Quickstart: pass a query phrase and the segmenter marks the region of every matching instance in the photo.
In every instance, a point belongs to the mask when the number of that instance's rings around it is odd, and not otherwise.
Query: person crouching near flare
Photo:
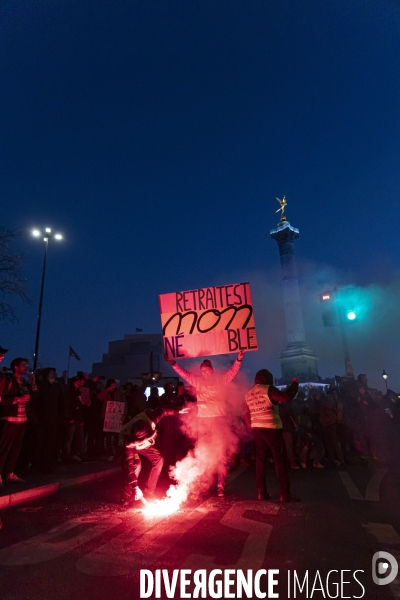
[[[291,383],[283,392],[273,386],[273,376],[266,368],[256,373],[254,386],[245,396],[247,406],[246,419],[249,423],[255,440],[256,452],[256,474],[257,500],[267,500],[269,496],[266,487],[266,477],[267,449],[270,449],[274,460],[276,473],[279,485],[281,502],[291,502],[299,500],[291,495],[288,473],[286,449],[283,437],[282,423],[279,414],[279,403],[289,402],[296,396],[298,389],[298,381],[295,377]]]
[[[143,493],[138,484],[138,479],[141,469],[140,455],[144,456],[151,462],[151,469],[147,478],[144,494],[148,498],[153,496],[155,491],[162,468],[164,460],[158,449],[154,446],[157,436],[156,425],[165,416],[169,416],[186,413],[189,409],[168,409],[159,407],[154,409],[146,409],[125,424],[122,428],[119,437],[119,445],[124,447],[123,469],[124,477],[124,483],[122,493],[122,504],[125,508],[134,502],[144,499]]]

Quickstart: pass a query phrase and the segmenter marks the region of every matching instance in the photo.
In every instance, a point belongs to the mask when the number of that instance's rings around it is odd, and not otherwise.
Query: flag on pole
[[[79,361],[81,360],[77,353],[75,352],[71,346],[69,346],[69,356],[73,356],[74,357]]]
[[[143,329],[139,328],[136,327],[136,332],[143,332]]]

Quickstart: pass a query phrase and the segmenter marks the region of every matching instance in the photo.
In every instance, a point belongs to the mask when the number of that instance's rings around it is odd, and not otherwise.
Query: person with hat
[[[145,457],[151,462],[151,469],[148,476],[144,492],[147,497],[153,497],[163,465],[163,458],[159,450],[154,446],[157,436],[156,426],[164,416],[171,416],[188,412],[187,408],[180,409],[159,407],[154,409],[146,409],[122,426],[119,436],[119,445],[124,447],[124,456],[123,463],[124,483],[122,493],[122,504],[125,508],[130,505],[132,501],[140,501],[144,494],[138,485],[138,479],[141,469],[140,455]]]
[[[288,473],[286,449],[283,436],[282,423],[279,412],[279,404],[289,402],[294,398],[298,390],[298,381],[295,377],[292,382],[285,390],[281,391],[273,385],[273,375],[265,368],[256,373],[254,386],[245,396],[247,407],[246,418],[250,425],[255,440],[256,452],[256,472],[257,500],[269,500],[266,483],[267,450],[270,449],[274,460],[275,468],[280,490],[280,502],[292,502],[298,500],[291,495]]]
[[[227,417],[227,409],[225,397],[225,387],[237,374],[242,364],[244,351],[240,351],[233,365],[224,373],[214,373],[212,362],[208,359],[203,360],[200,366],[200,377],[185,370],[172,359],[165,356],[165,360],[170,363],[174,370],[195,389],[197,395],[198,419],[198,441],[213,448],[216,459],[217,492],[219,497],[224,497],[230,448],[232,448],[232,434]]]

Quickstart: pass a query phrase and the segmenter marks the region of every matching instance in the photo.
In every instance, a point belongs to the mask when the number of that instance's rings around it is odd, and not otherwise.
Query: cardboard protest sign
[[[170,358],[177,359],[231,353],[235,353],[241,350],[251,351],[258,349],[252,303],[249,283],[232,284],[159,295],[165,354]]]
[[[121,429],[124,417],[125,402],[120,402],[108,401],[106,407],[103,430],[105,432],[112,432],[119,433]]]

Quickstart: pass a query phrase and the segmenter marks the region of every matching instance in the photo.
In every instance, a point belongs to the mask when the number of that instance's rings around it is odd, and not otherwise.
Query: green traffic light
[[[352,321],[356,319],[356,313],[353,311],[349,311],[347,314],[347,318]]]

